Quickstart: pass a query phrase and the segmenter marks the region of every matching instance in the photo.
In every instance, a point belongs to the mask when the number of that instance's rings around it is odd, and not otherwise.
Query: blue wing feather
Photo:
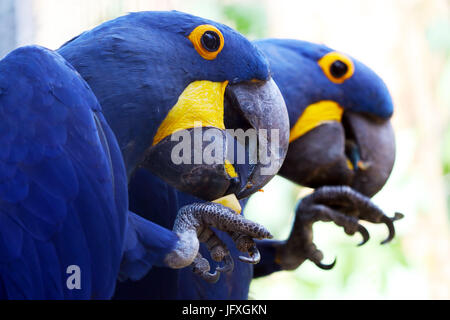
[[[133,281],[139,280],[146,275],[153,266],[163,266],[165,257],[174,247],[179,238],[173,232],[169,230],[130,212],[128,218],[127,234],[124,246],[124,251],[119,278],[122,281],[129,279]]]
[[[42,47],[32,46],[17,49],[0,61],[0,167],[0,298],[109,298],[112,294],[120,263],[127,212],[126,175],[117,144],[101,113],[97,100],[79,74],[59,55]],[[81,268],[81,290],[71,290],[66,287],[67,267],[74,264]]]

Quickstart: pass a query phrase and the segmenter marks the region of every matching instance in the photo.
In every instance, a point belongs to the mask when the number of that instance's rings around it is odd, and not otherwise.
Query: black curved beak
[[[341,122],[335,121],[325,122],[297,139],[291,142],[284,164],[280,171],[281,175],[299,184],[313,188],[317,188],[326,185],[348,185],[360,192],[370,197],[377,193],[385,184],[392,170],[395,159],[395,136],[390,121],[376,118],[368,115],[345,111]]]
[[[344,128],[346,128],[346,134],[347,148],[346,153],[351,162],[354,169],[355,173],[351,186],[356,190],[370,197],[376,194],[383,187],[390,175],[395,161],[395,135],[390,121],[372,118],[361,114],[353,113],[348,113],[344,115]],[[353,145],[352,149],[348,149],[348,143]]]
[[[287,152],[289,136],[289,125],[288,116],[284,100],[275,82],[271,79],[267,81],[255,81],[228,85],[225,92],[224,103],[224,118],[225,130],[211,127],[201,127],[185,129],[178,133],[178,138],[174,138],[174,134],[166,137],[157,144],[147,150],[142,166],[146,167],[162,179],[181,191],[185,192],[206,200],[214,200],[228,194],[234,194],[239,198],[245,197],[262,188],[280,169]],[[179,160],[173,162],[174,156]],[[186,143],[181,146],[182,139]],[[180,164],[180,158],[185,160]]]

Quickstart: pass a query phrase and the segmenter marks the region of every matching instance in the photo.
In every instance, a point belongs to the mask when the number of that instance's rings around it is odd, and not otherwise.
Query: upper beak
[[[274,81],[271,79],[267,81],[255,81],[227,86],[225,101],[225,125],[227,129],[236,129],[240,128],[253,129],[257,136],[257,150],[252,150],[245,144],[246,152],[250,154],[257,152],[255,155],[256,163],[237,163],[237,168],[241,173],[240,178],[241,182],[236,190],[232,190],[238,198],[245,198],[260,189],[272,179],[278,172],[281,167],[287,153],[289,142],[289,123],[287,111],[282,95]],[[239,118],[244,119],[246,124],[239,120]],[[237,136],[238,142],[242,142],[239,138]]]
[[[389,120],[376,119],[367,115],[345,111],[342,117],[342,121],[329,121],[325,122],[291,142],[284,164],[280,171],[281,175],[299,184],[313,188],[328,185],[348,185],[360,192],[370,197],[379,191],[385,184],[392,170],[395,159],[395,139],[393,130]]]
[[[377,193],[385,184],[392,170],[395,160],[395,135],[390,121],[370,118],[361,114],[353,113],[344,114],[344,128],[347,128],[347,140],[350,140],[352,132],[359,156],[360,160],[356,163],[355,174],[351,186],[356,190],[370,197]]]
[[[184,145],[185,150],[180,151],[180,138],[172,139],[173,134],[163,138],[154,145],[148,149],[142,164],[168,183],[179,190],[206,200],[214,200],[229,194],[234,194],[239,198],[245,197],[262,188],[280,169],[287,152],[289,137],[289,125],[288,116],[284,100],[275,82],[271,79],[267,81],[257,81],[227,85],[224,96],[223,105],[223,126],[214,126],[210,124],[196,128],[190,127],[177,132],[191,143]],[[256,149],[252,147],[250,143],[244,144],[240,132],[256,133]],[[204,155],[211,152],[212,141],[218,142],[214,151],[214,161],[205,161]],[[174,155],[178,156],[181,151],[187,162],[179,163],[172,161]],[[244,155],[238,153],[240,144],[243,144]],[[190,106],[185,111],[193,110]]]

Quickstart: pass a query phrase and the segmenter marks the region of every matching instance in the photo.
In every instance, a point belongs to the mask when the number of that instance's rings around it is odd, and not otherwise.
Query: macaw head
[[[180,190],[208,200],[234,193],[239,197],[247,196],[262,187],[280,168],[287,149],[289,136],[288,116],[282,96],[270,75],[267,60],[255,46],[241,35],[225,25],[180,12],[143,12],[133,13],[107,22],[70,40],[58,50],[78,71],[88,83],[99,100],[106,118],[117,137],[129,176],[138,166],[147,168],[167,182]],[[266,152],[271,161],[249,161],[253,149],[246,144],[239,163],[238,154],[230,151],[239,144],[229,144],[238,140],[226,129],[268,129],[267,136],[259,135],[257,143],[272,146],[275,138],[278,145]],[[278,136],[269,134],[271,129],[278,129]]]
[[[391,173],[395,158],[395,143],[393,130],[390,123],[390,119],[393,113],[393,104],[387,88],[381,78],[365,65],[349,56],[331,49],[325,46],[302,41],[269,39],[254,42],[265,53],[269,60],[273,77],[283,95],[288,109],[290,124],[290,146],[280,174],[288,179],[305,186],[315,188],[325,185],[348,185],[368,196],[372,196],[382,188]]]

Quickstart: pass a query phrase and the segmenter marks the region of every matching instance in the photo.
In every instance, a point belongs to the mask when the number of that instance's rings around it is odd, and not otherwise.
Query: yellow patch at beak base
[[[224,119],[224,94],[228,81],[220,82],[214,82],[203,80],[201,81],[194,81],[187,86],[179,97],[177,102],[170,111],[159,127],[153,139],[153,145],[155,145],[163,139],[177,131],[194,128],[196,122],[200,122],[203,127],[211,126],[225,131]]]
[[[241,206],[235,194],[231,194],[217,199],[211,202],[222,204],[224,206],[229,208],[233,210],[237,213],[240,214],[242,210]]]
[[[295,140],[309,131],[315,128],[325,122],[330,121],[341,121],[343,112],[343,109],[340,105],[333,101],[325,100],[310,105],[306,108],[293,127],[290,132],[290,136],[289,143]]]
[[[233,178],[238,177],[238,175],[235,170],[234,166],[232,165],[230,161],[226,160],[224,164],[225,170],[230,177]]]

